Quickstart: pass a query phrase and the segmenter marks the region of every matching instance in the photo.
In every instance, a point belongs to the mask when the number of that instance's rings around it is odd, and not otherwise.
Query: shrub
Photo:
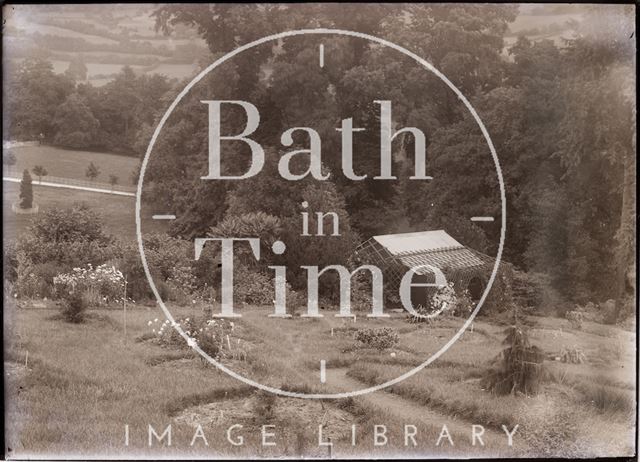
[[[23,252],[18,252],[16,256],[17,264],[15,284],[15,292],[18,296],[31,298],[50,297],[53,293],[53,279],[56,274],[60,270],[60,266],[53,263],[39,263],[35,264],[31,262],[25,257]]]
[[[111,237],[104,233],[100,218],[97,214],[82,204],[77,204],[69,208],[47,210],[35,218],[25,234],[19,238],[16,247],[16,254],[21,256],[18,260],[17,285],[21,287],[28,285],[29,281],[21,279],[32,274],[34,265],[43,264],[58,265],[58,273],[72,267],[82,266],[88,263],[98,265],[111,258],[120,254],[121,250]],[[53,280],[49,277],[46,283],[51,289]]]
[[[17,278],[18,264],[16,244],[13,242],[6,242],[3,246],[3,278],[11,282],[15,282]]]
[[[200,334],[197,340],[198,345],[206,354],[215,359],[218,359],[221,352],[221,343],[225,341],[221,338],[217,338],[213,332],[208,331]]]
[[[575,310],[573,311],[568,311],[565,315],[566,319],[568,319],[571,325],[571,327],[578,330],[582,328],[584,317],[582,312]]]
[[[234,215],[228,215],[215,226],[211,228],[208,236],[218,238],[224,237],[229,238],[250,238],[261,237],[260,241],[263,248],[261,254],[267,258],[272,253],[270,248],[281,232],[281,222],[279,218],[260,211]],[[248,245],[239,247],[234,252],[243,263],[250,265],[257,263],[251,249]]]
[[[501,363],[499,368],[490,370],[483,380],[484,387],[500,394],[520,392],[527,394],[537,392],[543,373],[544,352],[536,346],[530,345],[528,335],[524,327],[518,323],[504,330],[506,337],[502,343],[508,347],[501,352]]]
[[[55,288],[55,293],[59,296],[64,296],[64,294],[77,291],[83,294],[87,303],[98,306],[105,304],[122,302],[124,294],[124,279],[122,273],[113,266],[101,265],[95,268],[90,264],[83,268],[79,267],[73,268],[73,272],[59,274],[53,278],[53,284]]]
[[[230,346],[231,340],[227,338],[234,329],[234,322],[223,319],[215,320],[202,320],[196,326],[192,336],[200,348],[210,356],[215,359],[220,358],[223,354],[227,355],[230,354]]]
[[[169,289],[169,299],[183,304],[188,303],[190,299],[196,300],[194,299],[198,298],[198,290],[196,277],[193,268],[190,266],[174,266],[171,270],[170,274],[166,282]]]
[[[80,323],[84,321],[84,316],[87,306],[85,300],[80,291],[73,291],[70,293],[65,294],[61,304],[62,306],[61,313],[63,317],[67,322],[76,323]]]
[[[263,273],[251,270],[245,265],[236,263],[234,267],[234,300],[238,303],[244,303],[252,305],[263,305],[272,304],[275,296],[273,282],[269,276]]]
[[[127,293],[129,297],[136,301],[153,297],[147,278],[144,271],[139,253],[133,244],[125,246],[121,259],[116,260],[116,265],[126,277],[127,283]],[[155,282],[159,291],[162,292],[161,287],[164,282],[159,280]]]
[[[610,299],[605,302],[601,304],[601,308],[602,316],[604,323],[609,324],[614,324],[617,320],[617,313],[615,300]]]
[[[176,295],[169,279],[177,277],[175,268],[187,268],[191,268],[192,260],[192,249],[188,241],[159,234],[151,234],[143,237],[144,248],[149,270],[154,278],[154,282],[163,299],[168,300],[171,294]],[[120,258],[116,264],[126,278],[128,295],[135,300],[153,298],[153,294],[143,267],[137,244],[129,244],[124,247]],[[178,279],[183,276],[179,274]]]
[[[489,315],[503,313],[513,308],[515,302],[512,289],[513,282],[513,268],[510,264],[502,263],[499,268],[496,277],[486,298],[480,313],[489,314]]]
[[[441,315],[448,315],[466,317],[470,314],[474,306],[469,294],[468,290],[455,291],[453,282],[449,282],[448,284],[440,288],[434,293],[429,302],[428,306],[420,306],[415,309],[419,316],[411,315],[408,318],[409,322],[415,323],[428,322]]]
[[[103,243],[111,243],[111,238],[104,232],[100,216],[85,204],[78,203],[68,208],[55,208],[47,210],[34,219],[29,231],[32,235],[41,240],[52,241],[58,243],[66,241],[93,241]]]
[[[261,390],[256,393],[256,397],[254,409],[255,416],[258,423],[267,423],[273,420],[275,416],[276,398],[274,394]]]
[[[572,348],[563,348],[560,354],[560,359],[563,363],[580,364],[586,362],[586,357],[581,349],[575,347]]]
[[[399,342],[399,337],[397,332],[393,329],[388,327],[377,328],[358,330],[355,335],[356,341],[361,343],[363,346],[377,349],[378,350],[382,350],[393,347],[395,345]]]
[[[47,262],[45,263],[35,264],[33,267],[34,278],[39,282],[38,286],[38,290],[36,294],[31,294],[31,296],[52,298],[55,296],[54,281],[55,278],[64,267],[57,263],[53,262]]]
[[[154,321],[149,321],[148,325],[152,327],[152,332],[155,336],[156,342],[162,346],[169,347],[188,347],[184,339],[172,325],[169,320],[165,320],[161,323],[157,317]],[[188,317],[185,318],[177,319],[176,324],[181,327],[184,332],[189,336],[195,329],[195,323]]]
[[[540,273],[526,272],[513,269],[512,274],[512,287],[514,302],[525,309],[535,310],[542,306],[545,296],[545,288],[551,284],[548,276]]]
[[[180,326],[186,335],[193,339],[202,350],[214,359],[219,359],[223,354],[232,356],[228,343],[231,343],[230,338],[227,342],[227,337],[231,334],[234,329],[234,323],[224,319],[208,320],[203,318],[199,319],[188,317],[176,319],[176,325]],[[162,346],[176,348],[189,348],[185,340],[168,320],[161,321],[157,318],[153,321],[149,321],[148,324],[152,328],[152,332],[157,343]]]

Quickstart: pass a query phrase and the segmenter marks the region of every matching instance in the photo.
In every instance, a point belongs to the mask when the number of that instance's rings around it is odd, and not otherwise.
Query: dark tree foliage
[[[278,177],[274,165],[284,152],[278,141],[281,133],[291,126],[311,126],[321,134],[323,165],[332,172],[330,181],[354,231],[364,238],[381,233],[442,228],[465,244],[494,256],[499,238],[501,210],[497,176],[487,145],[475,121],[449,88],[410,59],[361,39],[332,36],[321,37],[330,63],[320,70],[317,64],[318,37],[301,36],[258,47],[231,60],[205,78],[177,108],[159,139],[144,180],[149,182],[147,198],[163,209],[182,210],[172,232],[188,237],[203,233],[226,217],[258,210],[299,225],[301,192],[316,181],[289,184]],[[364,10],[356,5],[229,5],[167,5],[156,10],[157,28],[169,34],[178,24],[195,26],[216,57],[260,37],[291,28],[328,27],[359,31],[388,39],[424,57],[447,76],[473,104],[492,137],[501,164],[507,201],[507,235],[503,257],[521,269],[546,275],[547,289],[575,302],[629,297],[628,275],[634,263],[635,171],[635,130],[632,79],[635,55],[628,37],[633,30],[633,13],[625,5],[604,14],[600,6],[587,7],[577,37],[563,44],[520,37],[504,54],[504,36],[518,9],[509,5],[373,5]],[[207,170],[207,115],[202,100],[211,98],[249,100],[268,116],[252,136],[266,148],[267,162],[259,176],[242,182],[201,181]],[[418,127],[426,134],[428,183],[408,180],[413,168],[413,137],[400,137],[393,143],[395,181],[372,181],[379,170],[379,107],[373,100],[392,100],[395,127]],[[366,132],[354,134],[354,172],[369,175],[364,181],[353,181],[342,175],[340,141],[336,121],[349,117]],[[222,171],[246,172],[249,156],[245,145],[227,144]],[[222,118],[224,132],[238,133],[246,123],[242,111],[227,111]],[[471,223],[470,216],[493,215],[494,223]],[[301,135],[295,145],[307,146],[308,140]],[[602,21],[611,21],[611,27],[601,27]]]
[[[148,127],[154,125],[158,112],[168,105],[164,98],[171,89],[171,82],[163,75],[135,75],[130,67],[124,66],[114,79],[103,86],[97,88],[88,83],[77,83],[86,79],[86,67],[81,60],[74,60],[65,74],[55,74],[50,62],[40,59],[27,59],[7,72],[8,83],[4,86],[12,91],[4,94],[7,100],[7,110],[3,120],[6,140],[39,140],[62,147],[77,149],[96,149],[131,154],[139,153],[142,143],[146,147],[150,137]]]

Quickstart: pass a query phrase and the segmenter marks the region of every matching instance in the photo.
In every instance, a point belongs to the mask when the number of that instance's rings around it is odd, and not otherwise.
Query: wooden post
[[[125,276],[124,282],[124,286],[123,307],[123,317],[124,337],[123,342],[126,346],[127,328],[126,310],[127,292],[127,279]]]

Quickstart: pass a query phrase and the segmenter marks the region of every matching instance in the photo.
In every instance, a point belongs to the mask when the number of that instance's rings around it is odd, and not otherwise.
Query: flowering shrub
[[[355,335],[355,339],[364,346],[381,350],[392,347],[398,343],[399,339],[398,333],[394,329],[387,327],[382,328],[378,328],[358,330]]]
[[[431,306],[434,311],[442,310],[443,313],[454,315],[458,312],[468,312],[470,307],[466,304],[468,296],[465,297],[456,293],[453,282],[450,282],[443,287],[438,289],[431,299]]]
[[[410,316],[409,319],[412,322],[426,322],[442,314],[447,315],[467,317],[471,312],[474,305],[470,297],[467,289],[457,292],[455,291],[453,282],[449,282],[448,284],[440,288],[433,294],[428,307],[417,307],[416,311],[420,316]],[[428,315],[429,318],[423,317]]]
[[[176,325],[181,327],[185,334],[191,338],[202,350],[214,359],[219,359],[224,355],[231,352],[232,344],[230,336],[235,328],[234,323],[225,319],[205,320],[207,319],[198,320],[188,317],[176,320]],[[188,347],[187,343],[174,327],[168,319],[162,322],[157,318],[153,321],[149,321],[148,324],[152,329],[156,342],[162,346],[175,347]]]
[[[124,278],[121,272],[113,266],[101,265],[95,268],[89,263],[86,268],[77,267],[70,273],[63,273],[53,278],[56,295],[61,297],[68,293],[77,292],[84,294],[88,302],[99,306],[105,304],[113,303],[122,301],[124,296]]]
[[[184,305],[198,301],[209,301],[212,294],[207,284],[202,287],[198,287],[198,281],[193,267],[184,265],[174,266],[170,271],[170,275],[166,281],[166,294],[169,300],[176,302],[180,305]]]
[[[68,271],[72,268],[89,263],[96,265],[102,264],[107,260],[121,255],[121,248],[113,239],[104,232],[99,215],[83,205],[75,205],[69,208],[46,210],[33,219],[31,226],[18,238],[15,246],[8,251],[5,258],[10,264],[9,276],[15,280],[16,294],[20,297],[49,297],[55,295],[53,277]]]

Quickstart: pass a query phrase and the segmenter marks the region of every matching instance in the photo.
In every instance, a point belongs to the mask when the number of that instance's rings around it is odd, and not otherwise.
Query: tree
[[[99,126],[99,122],[94,116],[84,97],[74,92],[56,109],[52,123],[56,131],[54,138],[54,144],[61,146],[79,149],[91,147],[97,143],[96,139]]]
[[[99,122],[100,140],[104,148],[115,151],[129,153],[135,153],[139,143],[144,143],[145,148],[151,135],[145,125],[155,128],[158,111],[165,108],[169,103],[163,97],[172,88],[167,78],[159,75],[148,76],[144,75],[137,76],[129,66],[125,66],[112,80],[102,87],[98,88],[83,85],[82,90],[86,95],[91,110]]]
[[[7,97],[7,120],[8,126],[5,127],[5,135],[7,139],[20,139],[33,140],[42,133],[44,138],[48,139],[53,136],[54,131],[52,115],[74,89],[74,82],[68,76],[55,74],[51,63],[40,59],[24,59],[15,71],[8,74],[6,88],[11,88],[11,92],[6,93]]]
[[[112,186],[112,192],[116,184],[118,184],[119,179],[118,176],[114,175],[115,174],[110,174],[109,177],[109,184]]]
[[[100,174],[100,169],[92,162],[90,162],[90,163],[86,170],[85,175],[88,178],[92,181],[94,181]]]
[[[36,175],[39,179],[39,183],[41,183],[42,176],[43,177],[48,175],[48,171],[44,167],[40,165],[36,165],[32,170],[35,176]]]
[[[280,181],[272,164],[281,154],[277,141],[284,130],[294,126],[314,127],[322,139],[322,163],[333,173],[328,183],[342,201],[352,230],[364,237],[393,232],[442,228],[469,246],[494,256],[500,234],[500,197],[496,173],[484,138],[475,120],[446,86],[415,63],[390,50],[350,37],[323,37],[324,48],[331,57],[331,66],[317,67],[317,38],[300,36],[243,53],[200,81],[174,112],[159,137],[145,175],[145,199],[186,212],[172,223],[172,232],[188,237],[202,233],[229,217],[262,211],[279,219],[285,232],[294,231],[303,191],[310,183]],[[622,299],[634,292],[630,275],[635,274],[635,128],[634,53],[632,7],[624,6],[603,14],[602,7],[588,8],[578,37],[560,46],[551,41],[519,38],[504,57],[504,35],[518,10],[512,6],[410,4],[400,8],[378,5],[364,14],[352,6],[307,4],[278,6],[232,5],[168,5],[156,11],[157,26],[169,32],[177,24],[195,25],[215,56],[293,23],[299,28],[319,25],[359,31],[387,38],[426,58],[463,92],[487,127],[500,159],[507,198],[508,236],[503,258],[523,269],[544,273],[548,291],[572,301]],[[201,102],[211,94],[223,94],[227,100],[249,100],[269,115],[251,137],[265,147],[265,165],[259,176],[243,182],[200,182],[207,169],[207,113]],[[408,181],[414,148],[412,136],[399,136],[392,146],[394,181],[371,181],[379,169],[379,108],[372,100],[392,99],[394,127],[417,127],[424,131],[427,151],[427,173],[435,178],[428,182]],[[340,141],[335,122],[348,117],[367,134],[354,134],[353,170],[370,178],[355,182],[342,175]],[[302,262],[306,251],[324,257],[331,254],[310,239],[300,245],[287,234],[287,263]],[[229,144],[222,161],[222,171],[231,174],[247,171],[248,157],[245,150]],[[227,110],[222,121],[226,133],[239,133],[246,125],[245,118]],[[493,215],[493,223],[470,222],[470,216]],[[306,147],[309,140],[300,136],[294,143]],[[265,68],[270,70],[269,78],[261,77]],[[319,211],[332,209],[321,203]],[[176,146],[186,147],[177,156]],[[144,127],[145,140],[151,131]]]
[[[323,37],[324,48],[332,55],[332,65],[318,71],[315,37],[298,36],[285,39],[280,51],[269,45],[257,47],[233,59],[228,68],[217,70],[201,82],[203,87],[216,88],[222,71],[226,73],[220,88],[226,99],[246,99],[246,95],[270,116],[254,137],[266,147],[278,148],[272,144],[287,127],[308,126],[317,129],[322,140],[323,163],[334,173],[333,182],[343,197],[354,229],[366,236],[396,231],[403,216],[400,181],[373,181],[372,177],[380,170],[377,156],[367,154],[379,146],[379,106],[373,103],[383,95],[394,102],[393,123],[398,126],[422,128],[428,139],[441,125],[458,122],[464,109],[452,92],[436,78],[429,78],[427,71],[415,62],[383,47],[372,46],[367,40],[353,37]],[[456,77],[455,82],[468,95],[500,86],[504,74],[503,37],[518,8],[503,5],[492,7],[472,5],[412,5],[400,8],[388,5],[375,5],[363,12],[355,5],[171,5],[156,10],[157,28],[169,32],[178,24],[195,25],[214,55],[230,51],[238,45],[279,30],[281,25],[294,23],[298,28],[324,26],[358,31],[388,38],[426,57],[437,67]],[[162,132],[170,151],[183,139],[195,148],[190,150],[188,169],[186,155],[166,159],[174,165],[157,162],[146,171],[155,170],[157,183],[173,188],[177,183],[172,175],[185,171],[188,175],[200,171],[206,162],[206,145],[199,140],[202,121],[192,121],[193,115],[203,114],[203,105],[192,95],[179,106],[191,108],[189,116],[176,107],[175,122],[167,124]],[[349,117],[367,132],[367,136],[354,135],[354,171],[370,174],[365,181],[353,181],[342,175],[340,140],[334,121]],[[413,141],[398,140],[394,145],[395,172],[413,161]],[[231,131],[240,130],[245,123],[243,118],[229,114],[227,122]],[[243,167],[245,155],[233,152],[228,156],[238,160],[229,169]],[[214,208],[220,203],[197,200],[205,207]],[[268,81],[260,77],[265,66],[271,70]],[[165,131],[191,130],[190,136]],[[189,211],[181,220],[192,222]],[[384,221],[377,219],[382,212],[388,218]],[[206,125],[202,130],[206,141]]]
[[[27,169],[25,169],[23,173],[23,177],[20,186],[20,208],[24,209],[28,209],[32,208],[33,204],[33,199],[32,178]]]
[[[83,81],[87,79],[87,75],[88,69],[81,56],[75,56],[70,62],[65,74],[74,79],[74,80],[78,80]]]

